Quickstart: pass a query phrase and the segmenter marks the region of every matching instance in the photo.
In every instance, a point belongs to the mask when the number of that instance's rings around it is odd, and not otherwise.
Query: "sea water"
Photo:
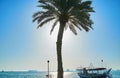
[[[16,72],[10,71],[12,72],[8,71],[10,72],[0,72],[0,78],[48,78],[46,77],[47,73],[48,72]],[[64,72],[64,78],[80,78],[77,74],[77,72]],[[120,78],[120,72],[111,72],[112,76],[112,78]],[[51,78],[57,78],[57,73],[55,72],[50,72]]]

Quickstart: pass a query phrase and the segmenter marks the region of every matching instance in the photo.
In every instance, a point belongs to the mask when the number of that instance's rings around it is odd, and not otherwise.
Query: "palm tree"
[[[88,31],[93,28],[92,27],[91,25],[93,24],[92,20],[90,18],[90,12],[94,12],[93,7],[91,7],[91,5],[92,1],[73,0],[40,0],[37,2],[41,3],[37,6],[39,7],[43,9],[43,10],[40,11],[33,14],[33,22],[37,21],[38,23],[38,28],[41,27],[48,22],[54,20],[54,22],[51,29],[50,33],[52,33],[52,32],[57,24],[58,22],[59,24],[59,29],[57,39],[56,45],[57,53],[57,62],[58,62],[57,66],[58,70],[56,71],[58,71],[57,78],[63,78],[63,72],[62,55],[62,41],[64,30],[67,27],[69,27],[72,32],[76,35],[77,35],[76,29],[74,28],[78,28],[80,30],[84,29],[84,30],[88,32]]]

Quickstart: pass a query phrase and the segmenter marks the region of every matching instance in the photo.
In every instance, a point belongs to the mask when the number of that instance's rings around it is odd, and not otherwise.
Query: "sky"
[[[47,23],[46,25],[41,28],[37,29],[37,23],[33,23],[32,20],[32,15],[36,12],[42,10],[41,8],[36,7],[38,4],[37,0],[0,0],[0,70],[12,71],[35,70],[39,70],[43,71],[47,70],[47,60],[50,60],[50,70],[52,71],[56,71],[57,69],[56,47],[56,40],[58,28],[58,24],[56,28],[52,34],[53,35],[50,35],[50,31],[52,22]],[[120,10],[119,6],[120,4],[120,0],[91,0],[93,1],[92,5],[94,8],[96,12],[95,13],[91,13],[91,18],[94,22],[93,27],[95,29],[88,31],[90,32],[86,32],[83,30],[81,31],[77,30],[78,34],[76,37],[69,29],[65,30],[63,40],[63,44],[62,53],[64,70],[69,69],[74,70],[78,67],[87,67],[92,63],[94,67],[100,67],[104,66],[104,67],[116,69],[120,69]],[[103,60],[103,63],[100,61]]]

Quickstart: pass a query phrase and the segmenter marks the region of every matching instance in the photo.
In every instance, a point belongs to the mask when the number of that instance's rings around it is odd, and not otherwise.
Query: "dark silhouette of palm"
[[[76,35],[77,35],[76,29],[74,28],[78,28],[80,30],[84,29],[86,31],[90,31],[88,30],[92,29],[92,25],[93,23],[91,19],[90,18],[90,12],[94,12],[93,7],[91,7],[91,5],[92,1],[88,1],[76,0],[39,0],[40,5],[37,6],[41,8],[44,9],[40,11],[33,14],[33,22],[37,21],[38,23],[38,28],[41,27],[48,22],[54,20],[54,22],[51,29],[50,33],[52,33],[52,32],[54,29],[57,23],[59,23],[60,24],[58,33],[56,45],[57,51],[57,58],[58,64],[58,68],[57,72],[58,70],[57,78],[63,78],[63,72],[62,57],[61,53],[62,49],[62,41],[64,30],[67,27],[69,27],[72,32]]]

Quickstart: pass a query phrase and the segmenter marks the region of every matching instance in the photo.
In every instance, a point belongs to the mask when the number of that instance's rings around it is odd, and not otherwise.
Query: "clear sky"
[[[51,36],[49,33],[50,33],[51,23],[47,23],[44,27],[37,29],[36,30],[37,25],[36,23],[32,23],[32,14],[42,9],[36,7],[38,4],[37,0],[0,0],[0,70],[11,70],[9,71],[16,70],[47,70],[47,61],[49,58],[50,62],[50,70],[55,70],[57,69],[56,52],[56,42],[57,26],[56,29]],[[120,4],[120,0],[93,0],[93,4],[92,5],[94,8],[96,12],[91,14],[91,18],[93,19],[94,23],[93,28],[94,26],[94,30],[90,30],[90,32],[80,31],[78,31],[78,35],[76,36],[68,29],[66,30],[64,34],[63,45],[63,52],[62,50],[63,55],[63,59],[64,69],[75,69],[80,66],[89,66],[90,63],[93,63],[94,67],[104,66],[110,68],[116,69],[120,69],[120,10],[119,6]],[[101,62],[102,58],[104,60],[103,65]]]

